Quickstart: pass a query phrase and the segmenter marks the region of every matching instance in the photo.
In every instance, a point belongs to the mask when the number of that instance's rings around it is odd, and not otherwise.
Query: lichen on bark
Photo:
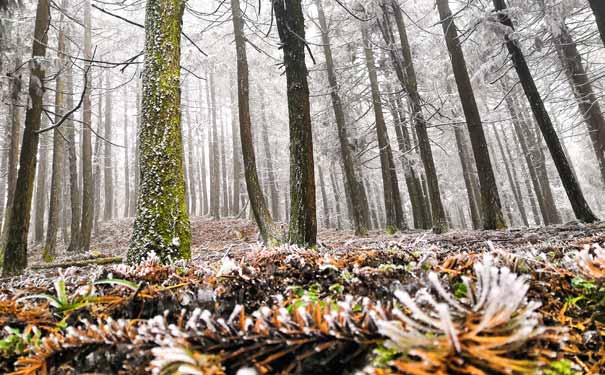
[[[146,258],[150,252],[155,252],[164,263],[179,258],[190,259],[191,229],[185,202],[185,190],[183,164],[183,149],[181,133],[180,104],[180,47],[181,23],[185,2],[181,0],[149,0],[146,7],[145,67],[143,75],[143,97],[142,120],[139,132],[140,146],[140,180],[136,219],[127,259],[128,263],[136,263]]]

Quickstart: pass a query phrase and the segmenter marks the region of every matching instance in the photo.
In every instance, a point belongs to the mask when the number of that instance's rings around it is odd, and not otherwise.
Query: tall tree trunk
[[[279,191],[271,150],[271,146],[269,134],[269,123],[267,118],[267,114],[264,90],[259,86],[261,109],[261,117],[262,127],[261,131],[263,144],[265,153],[265,158],[267,165],[267,181],[269,188],[271,199],[271,211],[274,221],[280,221],[280,211],[278,191]]]
[[[317,231],[316,212],[316,204],[312,126],[310,111],[309,90],[307,78],[308,73],[305,61],[305,38],[304,15],[302,9],[302,0],[273,0],[276,23],[283,51],[287,82],[287,88],[290,140],[290,196],[291,214],[288,237],[288,241],[292,244],[304,246],[314,246],[316,242]]]
[[[318,9],[318,13],[321,29],[323,49],[325,58],[332,105],[336,121],[340,151],[344,167],[345,181],[353,197],[352,218],[356,236],[367,236],[368,229],[369,211],[367,198],[359,177],[356,172],[354,158],[348,140],[346,127],[347,127],[343,106],[339,91],[339,86],[335,71],[335,66],[331,50],[329,30],[322,3],[322,0],[314,0]]]
[[[576,45],[564,20],[561,20],[558,34],[554,35],[556,47],[562,64],[563,65],[573,93],[576,98],[580,114],[583,116],[597,160],[601,176],[601,180],[605,187],[605,120],[602,113],[599,101],[595,95],[592,86],[592,82],[589,76],[586,72]]]
[[[453,70],[457,87],[464,113],[480,182],[482,215],[483,223],[483,228],[489,230],[506,228],[506,224],[503,218],[496,180],[493,172],[481,118],[468,72],[464,55],[458,37],[458,33],[449,4],[449,0],[438,0],[437,4]]]
[[[140,173],[141,177],[140,192],[137,204],[137,213],[127,258],[129,263],[136,263],[146,258],[151,251],[155,252],[163,262],[179,258],[190,258],[191,228],[185,202],[185,190],[183,164],[183,152],[180,110],[180,71],[182,18],[185,6],[184,0],[148,0],[146,7],[145,66],[143,76],[143,106],[140,134]]]
[[[386,230],[392,232],[399,230],[405,230],[407,225],[403,216],[401,200],[393,157],[383,112],[381,95],[376,71],[374,55],[370,42],[370,39],[366,24],[362,24],[362,37],[367,67],[369,76],[372,95],[372,101],[375,118],[375,122],[380,158],[383,187],[383,191],[386,219]]]
[[[63,164],[64,156],[64,142],[63,135],[60,128],[53,129],[53,148],[52,171],[50,195],[48,220],[46,241],[43,253],[43,259],[49,261],[55,258],[56,254],[57,233],[59,229],[61,212],[63,205],[63,182],[64,168]],[[62,118],[65,111],[65,77],[59,74],[56,79],[55,102],[55,124]],[[64,26],[59,30],[58,45],[58,50],[59,66],[63,69],[66,62],[65,53],[65,32]],[[60,20],[60,25],[64,25],[64,15],[62,14]],[[64,0],[62,5],[65,10],[66,1]]]
[[[99,232],[99,221],[102,211],[101,204],[102,200],[101,189],[103,183],[104,163],[102,163],[102,158],[103,148],[107,143],[103,140],[104,136],[104,132],[102,110],[103,97],[101,93],[98,102],[98,120],[97,125],[95,142],[93,156],[93,179],[94,183],[93,196],[93,232],[96,237]],[[102,92],[102,79],[100,77],[98,87],[100,93]]]
[[[92,88],[92,84],[90,70],[87,74],[85,93],[82,106],[82,117],[83,121],[82,134],[82,191],[82,220],[80,230],[80,251],[87,252],[90,248],[90,244],[94,219],[94,184],[93,175],[92,144],[92,107],[90,95]],[[84,59],[92,59],[91,22],[91,9],[90,0],[86,0],[84,7],[84,21],[85,25],[84,38]]]
[[[34,180],[36,169],[36,158],[39,137],[37,132],[40,128],[40,123],[43,106],[44,85],[46,73],[42,60],[46,54],[46,47],[48,39],[48,32],[50,21],[50,8],[47,0],[38,0],[33,40],[32,59],[30,63],[29,102],[27,108],[24,133],[20,156],[18,173],[10,222],[6,247],[4,252],[3,275],[7,276],[21,273],[27,265],[27,238],[29,226]]]
[[[589,3],[593,11],[598,28],[600,32],[601,38],[604,45],[605,45],[605,3],[601,0],[588,0]]]
[[[581,221],[590,223],[597,220],[585,199],[580,186],[573,173],[562,148],[560,141],[538,90],[521,49],[508,33],[505,36],[506,46],[512,58],[513,63],[531,107],[550,152],[573,209],[577,219]],[[515,30],[512,22],[505,11],[507,8],[504,0],[493,0],[494,6],[498,13],[498,20],[503,26],[508,27],[511,32]]]
[[[469,154],[463,129],[460,127],[455,127],[454,131],[459,155],[462,168],[465,185],[467,192],[472,223],[475,230],[481,228],[481,218],[478,198],[475,194],[475,190],[472,184],[472,177],[473,171],[471,167],[470,155]]]
[[[404,88],[408,94],[415,128],[420,150],[421,158],[423,162],[428,186],[428,192],[430,199],[431,212],[433,228],[433,232],[438,233],[445,233],[448,229],[445,213],[441,199],[440,190],[429,138],[427,130],[427,125],[422,112],[421,98],[418,91],[416,74],[413,61],[402,12],[398,3],[396,0],[391,0],[391,4],[394,14],[401,42],[403,61],[405,66],[406,78],[402,83]]]
[[[10,226],[10,217],[14,200],[16,182],[17,180],[19,156],[19,143],[21,139],[20,131],[21,123],[20,95],[22,84],[22,78],[20,74],[18,75],[11,75],[10,84],[11,95],[10,110],[10,125],[8,157],[7,174],[7,188],[3,227],[0,239],[0,246],[3,248],[8,235],[8,230]],[[15,61],[15,69],[21,65],[21,59],[18,52]]]
[[[130,140],[129,142],[128,119],[128,103],[127,105],[128,92],[126,86],[124,88],[124,96],[123,100],[124,108],[123,107],[124,115],[123,121],[124,123],[124,139],[123,137],[124,145],[124,210],[124,217],[130,217],[130,207],[131,203],[130,196],[130,189],[129,148]]]
[[[246,41],[243,30],[243,20],[239,0],[231,0],[232,14],[234,27],[237,59],[238,102],[239,116],[239,128],[244,166],[244,173],[249,201],[250,207],[262,238],[265,244],[269,246],[275,245],[280,241],[280,237],[267,206],[259,180],[256,164],[256,160],[251,125],[249,94],[249,75],[246,48]],[[286,216],[288,216],[288,211],[286,207]]]
[[[194,135],[194,127],[191,118],[190,111],[189,94],[185,95],[186,104],[185,113],[187,130],[187,141],[188,161],[187,165],[189,181],[188,179],[189,211],[191,216],[197,216],[197,200],[196,188],[197,182],[196,173],[193,141]],[[187,91],[187,86],[185,86],[185,87]]]
[[[232,158],[233,165],[232,190],[231,215],[234,217],[239,214],[240,208],[242,162],[241,141],[238,139],[239,135],[238,123],[237,104],[237,92],[235,87],[237,79],[234,75],[230,80],[231,116],[232,148],[233,149]]]
[[[113,207],[114,203],[113,194],[113,185],[112,146],[110,142],[112,141],[112,110],[113,112],[112,103],[112,96],[109,69],[106,72],[106,98],[105,115],[104,138],[107,140],[104,145],[104,195],[104,220],[107,221],[113,219]]]
[[[523,197],[520,190],[518,186],[517,177],[515,173],[514,165],[510,156],[510,152],[507,156],[504,147],[497,128],[494,127],[493,130],[498,147],[500,151],[503,162],[504,163],[507,176],[512,193],[524,226],[529,226],[529,223],[525,209],[523,201]]]
[[[76,152],[76,144],[75,125],[72,117],[64,124],[67,147],[68,149],[69,173],[69,196],[71,212],[70,225],[70,240],[67,249],[68,253],[80,250],[80,229],[82,213],[82,206],[78,168],[78,160]],[[73,69],[71,64],[67,64],[66,68],[67,97],[66,102],[67,108],[73,108],[74,104],[73,93],[74,89],[73,80]],[[69,54],[69,42],[66,45],[66,54]]]
[[[332,162],[330,170],[330,182],[331,184],[334,203],[336,214],[336,219],[337,221],[336,226],[337,230],[342,230],[343,228],[342,216],[341,201],[341,197],[338,185],[336,177],[335,179],[334,163]]]
[[[44,238],[44,223],[47,201],[47,169],[48,163],[49,135],[47,132],[38,136],[40,139],[40,146],[38,152],[39,156],[38,165],[38,172],[36,180],[35,206],[34,229],[34,241],[37,243],[41,243]],[[42,128],[47,127],[48,121],[47,117],[43,116],[41,120]]]
[[[201,194],[202,202],[201,207],[203,216],[209,214],[209,209],[208,198],[209,194],[207,186],[207,173],[206,158],[206,154],[204,146],[204,140],[202,135],[200,135],[199,146],[200,144],[200,151],[199,149],[200,154],[199,161],[200,165],[201,183],[202,187],[201,188]]]
[[[142,90],[141,85],[141,79],[137,79],[136,98],[136,115],[135,136],[134,159],[133,171],[134,173],[134,189],[133,194],[132,201],[130,205],[131,209],[130,216],[132,217],[136,216],[136,208],[138,200],[139,193],[140,179],[140,169],[139,164],[140,156],[140,132],[142,116],[141,105],[142,104],[141,95]]]
[[[321,196],[322,196],[323,220],[324,227],[327,229],[331,228],[332,226],[330,219],[330,211],[329,207],[327,194],[325,186],[325,181],[323,172],[320,164],[318,163],[318,174],[319,179]]]
[[[213,64],[210,68],[207,90],[211,111],[211,121],[212,125],[211,130],[211,134],[209,138],[210,188],[210,215],[216,220],[220,219],[220,166],[217,122],[217,106],[215,92],[214,68]]]

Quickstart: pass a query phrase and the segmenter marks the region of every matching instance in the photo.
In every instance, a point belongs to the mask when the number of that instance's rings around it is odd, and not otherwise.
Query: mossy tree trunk
[[[597,220],[586,200],[579,184],[572,171],[559,139],[534,80],[521,49],[515,40],[507,33],[505,36],[505,42],[525,93],[530,104],[535,118],[539,126],[547,146],[550,152],[577,219],[584,222],[593,222]],[[514,32],[514,25],[506,12],[507,8],[505,0],[493,0],[494,7],[498,13],[498,21],[511,32]]]
[[[460,99],[465,117],[480,182],[483,229],[490,230],[506,228],[496,181],[492,166],[479,110],[476,102],[463,51],[458,38],[458,33],[449,4],[449,0],[438,0],[437,3],[443,30]]]
[[[249,200],[250,208],[258,227],[261,237],[266,245],[273,245],[278,243],[280,239],[272,218],[266,203],[258,175],[256,163],[256,155],[254,149],[250,111],[249,88],[249,73],[246,48],[246,43],[243,28],[243,19],[239,0],[231,0],[237,58],[238,111],[239,113],[239,128],[243,159],[244,173]]]
[[[315,246],[317,234],[316,209],[316,193],[314,171],[314,161],[311,117],[310,112],[309,90],[307,78],[308,73],[305,61],[305,36],[304,17],[301,0],[273,0],[273,7],[284,56],[284,63],[286,72],[289,119],[290,142],[290,221],[288,239],[290,243],[302,246]]]
[[[191,230],[185,202],[185,188],[183,164],[183,152],[180,110],[180,62],[182,17],[185,5],[184,0],[148,0],[146,6],[145,35],[145,66],[143,74],[143,91],[142,118],[140,132],[140,186],[135,223],[127,258],[129,263],[136,263],[146,258],[150,252],[154,252],[165,262],[179,258],[190,258]]]
[[[39,136],[37,132],[40,128],[43,108],[43,98],[45,90],[44,84],[46,75],[44,58],[46,53],[50,20],[50,9],[48,0],[38,0],[33,40],[32,59],[30,63],[29,102],[27,108],[23,138],[19,162],[19,167],[12,210],[3,262],[3,275],[7,276],[21,273],[27,265],[27,239],[29,228],[36,164]]]
[[[336,122],[340,151],[343,162],[345,179],[347,186],[353,197],[352,212],[352,217],[355,234],[359,236],[363,236],[367,235],[369,223],[369,214],[368,201],[360,179],[355,170],[354,156],[350,147],[346,127],[346,122],[343,105],[340,95],[338,82],[330,42],[331,44],[327,20],[323,9],[322,0],[314,0],[318,9],[318,13],[321,30],[324,55],[326,62],[328,81],[330,88],[330,94]]]

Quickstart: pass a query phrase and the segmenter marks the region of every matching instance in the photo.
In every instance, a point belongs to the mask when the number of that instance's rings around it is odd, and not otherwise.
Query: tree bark
[[[238,99],[240,140],[242,148],[246,186],[250,204],[250,208],[252,212],[262,238],[264,242],[267,246],[273,246],[280,242],[280,237],[267,206],[259,180],[256,164],[256,157],[254,148],[251,124],[249,94],[249,75],[246,48],[246,42],[243,29],[243,20],[239,0],[231,0],[232,14],[234,27],[237,56]],[[286,217],[289,211],[286,208]]]
[[[447,232],[448,228],[442,201],[441,198],[439,185],[426,124],[422,111],[421,99],[418,91],[416,73],[402,13],[397,0],[391,0],[391,4],[394,14],[401,42],[403,61],[405,66],[406,78],[402,83],[403,87],[408,94],[413,118],[412,118],[416,131],[421,156],[424,166],[428,188],[428,194],[430,198],[430,204],[433,228],[433,232],[438,233],[442,233]]]
[[[92,89],[91,72],[87,70],[86,91],[83,99],[82,110],[83,125],[82,130],[82,197],[82,218],[80,230],[80,251],[87,252],[90,248],[90,244],[94,219],[94,188],[93,171],[92,148],[92,107],[90,95]],[[87,0],[84,6],[84,21],[85,25],[84,38],[84,59],[92,59],[91,22],[91,9],[90,0]]]
[[[27,108],[24,133],[20,156],[18,173],[6,247],[4,252],[3,271],[3,277],[21,273],[27,265],[27,238],[29,227],[34,180],[36,169],[36,158],[39,136],[36,132],[40,129],[40,123],[43,106],[44,85],[46,74],[43,60],[46,54],[46,50],[50,20],[50,8],[47,0],[39,0],[37,5],[32,52],[32,58],[30,65],[29,102]]]
[[[186,208],[183,162],[183,152],[180,107],[180,70],[182,18],[185,5],[184,0],[148,0],[146,7],[145,66],[143,74],[143,99],[140,135],[140,172],[141,182],[133,233],[127,257],[129,263],[139,262],[147,257],[150,252],[155,252],[164,263],[179,258],[190,258],[191,228]]]
[[[562,148],[557,134],[553,126],[549,115],[547,112],[540,94],[534,81],[522,51],[515,41],[511,39],[510,34],[506,34],[505,39],[507,48],[512,58],[513,63],[533,112],[550,152],[577,219],[581,221],[590,223],[598,220],[590,208],[584,196],[580,186],[573,173]],[[511,31],[514,31],[513,23],[506,12],[507,8],[504,0],[493,0],[494,7],[498,12],[498,19],[500,23]]]
[[[464,56],[458,37],[458,33],[449,4],[449,0],[438,0],[437,3],[446,42],[460,99],[465,117],[480,182],[483,229],[490,230],[506,228],[506,224],[504,220],[496,181],[493,171],[479,110],[475,98]]]
[[[307,78],[308,73],[305,61],[305,36],[304,17],[301,0],[273,0],[273,7],[276,19],[276,23],[282,46],[286,73],[290,138],[290,221],[288,239],[289,243],[304,246],[314,246],[316,242],[317,231],[316,212],[316,203],[312,130],[309,96],[309,90]]]
[[[237,91],[235,87],[237,79],[233,76],[230,80],[231,116],[232,146],[233,151],[232,155],[233,163],[232,191],[231,214],[234,217],[238,215],[240,210],[241,182],[242,166],[241,140],[240,142],[239,137],[237,106]]]
[[[70,225],[70,240],[67,249],[68,253],[80,250],[80,229],[82,213],[82,205],[78,171],[78,160],[76,152],[76,144],[75,125],[72,117],[65,123],[65,131],[68,151],[69,171],[69,196],[71,212]],[[73,79],[73,69],[71,64],[67,64],[66,71],[67,95],[66,104],[68,108],[74,108],[74,103],[73,94],[74,90]],[[68,42],[65,47],[69,54]]]
[[[355,166],[354,157],[352,153],[347,135],[347,126],[342,102],[339,91],[339,86],[335,70],[335,66],[332,54],[330,36],[327,22],[323,8],[322,0],[314,0],[318,9],[318,13],[321,29],[323,49],[325,58],[332,105],[336,121],[340,151],[344,167],[345,181],[353,197],[352,218],[356,236],[366,236],[368,231],[369,211],[367,198],[365,195],[365,191],[355,170]]]
[[[593,11],[598,28],[600,32],[601,38],[604,45],[605,45],[605,3],[601,0],[588,0],[589,3]]]
[[[43,252],[43,260],[50,261],[56,257],[56,251],[57,235],[60,223],[59,221],[60,215],[63,205],[63,178],[64,170],[63,166],[64,152],[64,142],[63,135],[60,128],[53,129],[53,148],[52,171],[49,208],[47,231],[46,241]],[[65,77],[59,74],[56,79],[55,102],[55,123],[61,120],[65,111]],[[59,31],[57,54],[58,52],[59,66],[63,69],[66,62],[65,55],[65,31],[62,27]],[[61,15],[60,21],[60,25],[64,24],[64,15]],[[65,1],[63,1],[63,6],[65,9]]]

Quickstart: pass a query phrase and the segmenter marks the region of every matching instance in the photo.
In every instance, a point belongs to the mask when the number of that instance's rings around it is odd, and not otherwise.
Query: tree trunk
[[[83,125],[82,130],[82,186],[82,220],[80,230],[80,251],[87,252],[90,248],[90,244],[94,219],[94,188],[93,171],[92,148],[92,107],[90,95],[92,88],[91,74],[88,71],[87,76],[86,92],[83,99],[82,110]],[[87,0],[84,6],[85,33],[84,40],[84,59],[92,59],[91,22],[91,9],[90,0]]]
[[[580,186],[573,173],[562,148],[557,134],[550,119],[521,49],[513,39],[511,39],[510,34],[506,34],[505,37],[507,49],[511,55],[513,63],[531,107],[550,152],[575,214],[576,218],[583,222],[591,223],[597,220],[585,199]],[[512,22],[505,11],[507,8],[504,0],[493,0],[494,6],[498,13],[498,19],[501,24],[513,31],[514,27]]]
[[[210,105],[211,113],[211,121],[212,125],[209,140],[210,188],[210,215],[216,220],[220,219],[220,166],[217,123],[217,106],[215,96],[214,65],[210,69],[207,90],[208,101]]]
[[[237,106],[237,94],[235,86],[236,77],[233,76],[230,80],[231,108],[231,120],[232,144],[233,154],[232,152],[233,166],[232,191],[231,214],[234,217],[239,214],[240,207],[242,163],[241,142],[238,138],[239,136]]]
[[[593,11],[598,28],[600,32],[601,38],[604,45],[605,45],[605,3],[601,0],[588,0],[589,3]]]
[[[478,204],[478,198],[475,194],[475,190],[472,184],[472,177],[473,171],[471,167],[470,155],[468,151],[463,129],[460,127],[455,127],[454,131],[459,155],[462,168],[465,185],[467,192],[467,194],[473,227],[476,230],[481,228],[481,221],[480,208]]]
[[[219,125],[220,127],[220,153],[221,175],[221,193],[222,197],[221,216],[226,218],[229,214],[229,205],[230,201],[229,196],[229,187],[227,179],[227,165],[226,161],[227,145],[226,128],[224,120],[224,116],[222,116],[222,110],[220,117],[221,121]],[[224,108],[221,104],[218,108]]]
[[[514,174],[515,169],[509,154],[507,155],[498,132],[498,129],[494,127],[493,130],[496,140],[505,168],[510,187],[522,220],[524,226],[529,226],[529,224],[522,197],[521,192],[516,181],[517,177]]]
[[[339,87],[335,71],[335,67],[330,44],[331,42],[326,18],[323,9],[322,0],[314,0],[318,9],[318,13],[321,29],[323,49],[325,58],[332,105],[336,121],[340,151],[344,167],[345,181],[353,198],[352,216],[355,234],[359,236],[366,236],[368,231],[369,211],[367,198],[359,177],[356,172],[354,158],[350,147],[346,128],[347,126],[342,102],[339,91]]]
[[[188,181],[189,211],[191,216],[197,216],[197,203],[196,184],[197,186],[195,155],[193,143],[194,133],[194,127],[191,119],[190,110],[189,95],[185,94],[186,105],[185,112],[187,128],[187,141],[188,161],[187,165],[189,181]]]
[[[70,227],[70,240],[67,249],[68,253],[80,250],[80,229],[82,212],[81,205],[82,205],[78,172],[78,160],[76,152],[76,144],[75,125],[72,117],[64,125],[68,151],[69,171],[69,189],[70,193],[69,197],[71,210]],[[73,81],[73,69],[71,64],[67,64],[66,68],[67,97],[66,102],[67,108],[74,108],[73,92],[74,88]],[[68,43],[66,46],[67,55],[69,52]]]
[[[37,243],[41,243],[44,238],[44,221],[47,202],[47,167],[48,163],[49,135],[48,133],[37,135],[40,139],[38,169],[38,173],[36,179],[35,208],[34,229],[34,241]],[[44,115],[41,120],[42,129],[48,126],[48,118]]]
[[[128,92],[126,86],[124,88],[124,96],[123,100],[124,108],[123,107],[124,115],[124,139],[123,137],[124,145],[124,194],[125,198],[124,207],[124,217],[129,217],[131,209],[130,208],[131,203],[130,194],[130,180],[129,157],[129,146],[128,117],[128,103],[127,105]]]
[[[323,172],[320,164],[318,162],[318,174],[320,186],[320,190],[322,198],[323,218],[323,224],[326,229],[333,227],[330,220],[330,211],[329,207],[327,194],[325,186],[325,181]]]
[[[278,191],[279,191],[276,175],[273,162],[273,157],[271,151],[271,146],[269,134],[269,128],[266,109],[265,97],[264,90],[259,85],[260,98],[259,98],[261,105],[262,138],[265,154],[265,158],[267,165],[267,185],[268,183],[271,199],[271,211],[274,221],[280,221],[280,211]]]
[[[605,121],[600,106],[599,101],[595,95],[592,86],[592,82],[589,76],[586,72],[576,45],[564,20],[560,24],[559,34],[554,35],[557,49],[562,65],[563,65],[573,93],[576,98],[580,114],[583,116],[598,163],[601,176],[601,180],[605,187]]]
[[[104,193],[104,220],[107,221],[113,219],[113,207],[114,203],[113,194],[112,146],[110,142],[112,141],[112,126],[113,128],[112,119],[112,96],[109,69],[106,72],[106,97],[105,116],[104,137],[106,140],[104,143]]]
[[[134,161],[133,169],[134,175],[134,188],[132,200],[131,205],[131,209],[130,216],[133,217],[136,215],[136,210],[138,199],[139,194],[140,176],[139,159],[140,149],[140,132],[142,116],[141,105],[142,104],[141,97],[141,80],[137,78],[136,99],[136,113],[135,138]]]
[[[337,221],[336,226],[336,230],[343,230],[342,213],[340,197],[341,198],[338,185],[336,177],[335,179],[334,163],[332,163],[330,170],[330,179],[335,208]],[[367,230],[367,225],[366,228]]]
[[[304,17],[301,0],[273,0],[276,23],[282,46],[286,73],[289,120],[290,142],[290,203],[291,207],[288,239],[290,243],[302,246],[314,246],[316,242],[317,229],[316,214],[316,205],[312,129],[309,96],[309,90],[307,78],[308,73],[305,61],[305,38]]]
[[[371,47],[369,34],[366,25],[362,23],[362,37],[367,67],[369,76],[372,95],[372,101],[375,118],[375,123],[380,157],[383,188],[383,192],[386,220],[386,230],[390,232],[407,229],[407,225],[403,216],[401,200],[395,168],[389,139],[383,112],[381,96],[375,65],[374,54]]]
[[[8,230],[10,226],[10,217],[14,200],[16,182],[18,172],[19,150],[21,120],[20,99],[20,95],[22,84],[22,79],[21,75],[12,75],[10,82],[11,97],[10,108],[10,125],[8,157],[7,174],[7,188],[3,227],[0,242],[2,250],[8,235]],[[15,62],[15,69],[21,65],[21,60],[18,53]]]
[[[29,226],[34,180],[36,169],[36,156],[38,149],[38,141],[39,137],[36,132],[40,129],[40,123],[43,106],[44,84],[46,74],[42,60],[46,54],[46,47],[48,39],[48,32],[50,21],[50,8],[47,0],[39,0],[37,5],[32,54],[32,59],[30,63],[29,102],[26,113],[24,133],[19,162],[19,169],[16,184],[15,193],[9,225],[7,243],[4,253],[3,270],[3,277],[21,273],[27,265],[27,238]]]
[[[206,216],[209,212],[208,196],[209,196],[207,185],[207,174],[206,157],[206,153],[204,147],[204,143],[203,136],[200,136],[199,144],[200,146],[200,156],[199,160],[200,164],[201,184],[202,184],[201,191],[202,205],[201,203],[202,214]]]
[[[102,194],[101,196],[104,169],[102,165],[101,156],[102,158],[103,147],[107,143],[103,140],[104,134],[102,110],[103,97],[101,93],[98,102],[98,118],[95,142],[93,156],[93,179],[94,183],[93,196],[93,232],[96,237],[98,235],[99,227],[99,221],[101,214],[101,208]],[[100,77],[98,87],[100,93],[102,92],[102,79]]]
[[[428,134],[426,121],[422,113],[421,99],[418,91],[416,74],[406,30],[401,10],[396,0],[391,0],[391,3],[400,37],[402,50],[403,61],[405,66],[406,78],[402,84],[409,96],[410,104],[421,156],[424,166],[428,188],[428,192],[430,199],[431,212],[433,228],[433,232],[438,234],[446,232],[448,229],[445,213],[441,199],[439,185]]]
[[[480,182],[482,215],[483,223],[483,229],[489,230],[502,229],[506,227],[502,212],[496,180],[493,172],[480,114],[475,98],[462,49],[458,39],[458,33],[449,4],[449,0],[438,0],[437,3],[442,25],[460,99],[464,113]]]
[[[259,180],[256,164],[256,160],[251,125],[249,95],[249,75],[246,48],[246,42],[243,30],[243,21],[239,0],[231,0],[232,14],[234,27],[237,56],[238,99],[240,139],[241,143],[247,192],[249,197],[250,207],[262,238],[265,244],[269,246],[276,245],[280,240],[277,230],[267,206]],[[288,211],[286,207],[286,216],[288,215]]]
[[[150,252],[155,252],[164,263],[179,258],[190,258],[191,228],[186,208],[183,162],[183,152],[180,110],[180,71],[182,18],[185,5],[184,0],[148,0],[146,7],[145,67],[143,74],[143,115],[140,132],[140,172],[141,182],[133,233],[127,257],[129,263],[139,262],[147,257]]]
[[[52,261],[56,256],[56,251],[57,235],[60,223],[59,221],[63,203],[63,179],[64,169],[63,165],[64,153],[64,136],[61,132],[60,128],[53,129],[53,148],[52,171],[49,208],[46,242],[43,252],[43,259],[46,261]],[[58,75],[56,78],[55,103],[55,123],[59,122],[65,112],[65,87],[64,76]],[[59,66],[63,69],[66,62],[65,55],[65,31],[62,27],[59,31],[58,44],[58,50]],[[61,16],[59,25],[64,25],[64,15]],[[63,1],[63,6],[65,9],[65,1]]]

